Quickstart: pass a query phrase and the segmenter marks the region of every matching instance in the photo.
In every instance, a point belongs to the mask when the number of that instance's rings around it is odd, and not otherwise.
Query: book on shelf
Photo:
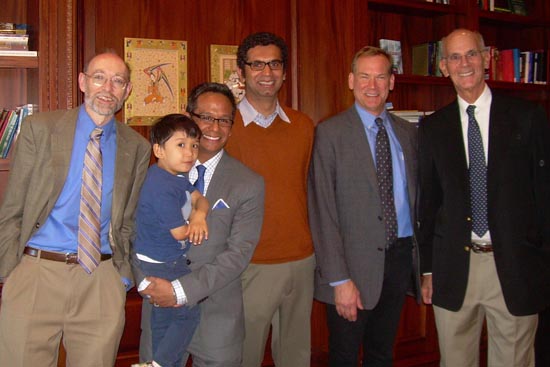
[[[520,82],[520,65],[519,49],[515,48],[513,49],[507,49],[499,51],[499,64],[501,68],[502,72],[502,81],[513,82]]]
[[[520,81],[523,83],[534,83],[533,65],[534,67],[534,53],[531,51],[521,51],[520,54],[520,73],[521,71]]]
[[[525,0],[509,0],[509,3],[510,9],[514,14],[526,16],[528,15],[527,8],[525,2]]]
[[[0,33],[2,32],[9,33],[11,32],[16,33],[25,34],[27,33],[28,25],[23,23],[22,23],[1,22],[0,23]]]
[[[25,34],[4,34],[0,33],[0,50],[28,50],[28,46],[29,36]]]
[[[426,76],[441,76],[439,68],[439,61],[441,57],[440,49],[441,51],[440,42],[435,41],[433,42],[429,42],[413,46],[412,53],[412,74]]]
[[[533,57],[533,74],[534,84],[547,84],[547,75],[548,61],[547,57],[548,53],[548,50],[535,50]]]
[[[28,115],[32,114],[37,111],[37,106],[32,104],[25,104],[27,105],[20,106],[13,110],[8,111],[5,118],[5,123],[3,126],[3,130],[0,136],[0,158],[5,159],[8,155],[17,138],[20,128],[21,124]]]
[[[392,57],[393,62],[392,69],[394,74],[403,74],[402,52],[401,47],[401,42],[397,40],[384,39],[380,39],[379,42],[380,48],[384,50],[389,53]]]
[[[506,12],[510,13],[511,11],[509,0],[489,0],[489,9],[490,11],[501,12]]]
[[[25,50],[1,50],[0,48],[0,56],[8,56],[29,57],[35,57],[39,56],[37,51]]]

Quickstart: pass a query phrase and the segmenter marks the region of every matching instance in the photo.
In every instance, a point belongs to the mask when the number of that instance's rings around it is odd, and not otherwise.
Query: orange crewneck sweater
[[[312,120],[301,112],[288,108],[283,108],[290,120],[290,124],[277,117],[267,129],[252,123],[245,128],[241,114],[237,111],[231,135],[226,146],[228,153],[265,178],[265,205],[264,218],[261,236],[257,247],[251,261],[252,263],[267,264],[281,263],[303,259],[313,254],[313,246],[309,228],[307,206],[307,179],[314,134],[314,126]]]

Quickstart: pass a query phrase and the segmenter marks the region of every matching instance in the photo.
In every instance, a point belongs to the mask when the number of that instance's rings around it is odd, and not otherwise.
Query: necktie
[[[393,177],[391,151],[388,135],[381,118],[376,118],[375,122],[378,127],[378,132],[376,136],[376,147],[375,151],[376,157],[376,166],[379,190],[385,224],[386,240],[386,248],[397,240],[397,223],[393,191]]]
[[[488,230],[487,208],[487,169],[480,129],[475,117],[474,111],[477,106],[471,105],[467,107],[468,121],[468,144],[469,166],[470,194],[472,218],[472,231],[481,238]]]
[[[196,168],[198,173],[198,177],[194,184],[194,185],[201,194],[205,194],[204,193],[205,184],[204,179],[206,168],[204,165],[198,165]]]
[[[103,129],[95,128],[91,134],[85,153],[82,180],[80,207],[78,239],[78,261],[87,273],[92,273],[99,264],[101,256],[100,227],[101,196],[102,184],[102,156],[100,148],[100,139],[103,133]]]

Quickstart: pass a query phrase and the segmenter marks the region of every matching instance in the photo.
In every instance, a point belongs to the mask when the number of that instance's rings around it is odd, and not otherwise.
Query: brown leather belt
[[[34,257],[38,257],[39,258],[53,261],[64,262],[67,264],[78,264],[78,257],[77,253],[63,253],[46,251],[30,247],[25,247],[24,254]],[[110,254],[101,254],[101,262],[106,260],[111,259],[112,255]]]
[[[469,246],[470,249],[475,253],[488,253],[493,252],[493,248],[492,244],[489,243],[485,244],[475,243],[471,243]]]

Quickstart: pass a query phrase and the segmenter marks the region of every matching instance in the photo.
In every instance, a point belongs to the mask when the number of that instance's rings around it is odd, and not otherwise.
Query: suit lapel
[[[348,134],[343,132],[343,136],[349,137],[349,147],[354,150],[354,154],[357,158],[356,162],[359,162],[360,168],[358,175],[362,175],[372,186],[378,189],[378,183],[374,161],[364,126],[354,105],[346,111],[346,115],[347,117],[346,124],[342,126],[349,130]]]
[[[496,176],[501,158],[505,156],[505,153],[512,138],[513,130],[513,125],[510,120],[510,115],[506,103],[502,103],[498,100],[501,98],[493,93],[490,111],[488,160],[487,177],[488,192],[493,192],[497,188],[492,184],[497,181],[490,179]]]
[[[213,199],[217,200],[217,199],[221,197],[220,192],[222,188],[226,187],[226,181],[229,173],[226,168],[227,164],[227,156],[225,151],[221,158],[216,167],[208,187],[207,191],[206,196],[209,201],[211,206],[214,204]]]
[[[74,141],[74,137],[78,115],[78,107],[63,115],[61,119],[57,121],[52,121],[53,127],[50,134],[50,139],[51,159],[52,165],[51,169],[53,185],[48,206],[48,212],[52,210],[64,186],[68,173]]]
[[[115,121],[116,131],[116,151],[115,176],[113,186],[111,222],[116,222],[120,214],[121,216],[120,210],[126,207],[123,203],[119,203],[120,199],[128,196],[123,191],[128,189],[128,180],[132,179],[135,175],[132,171],[135,166],[128,163],[135,160],[135,157],[131,157],[131,152],[135,151],[134,147],[128,140],[125,132],[118,121]]]

